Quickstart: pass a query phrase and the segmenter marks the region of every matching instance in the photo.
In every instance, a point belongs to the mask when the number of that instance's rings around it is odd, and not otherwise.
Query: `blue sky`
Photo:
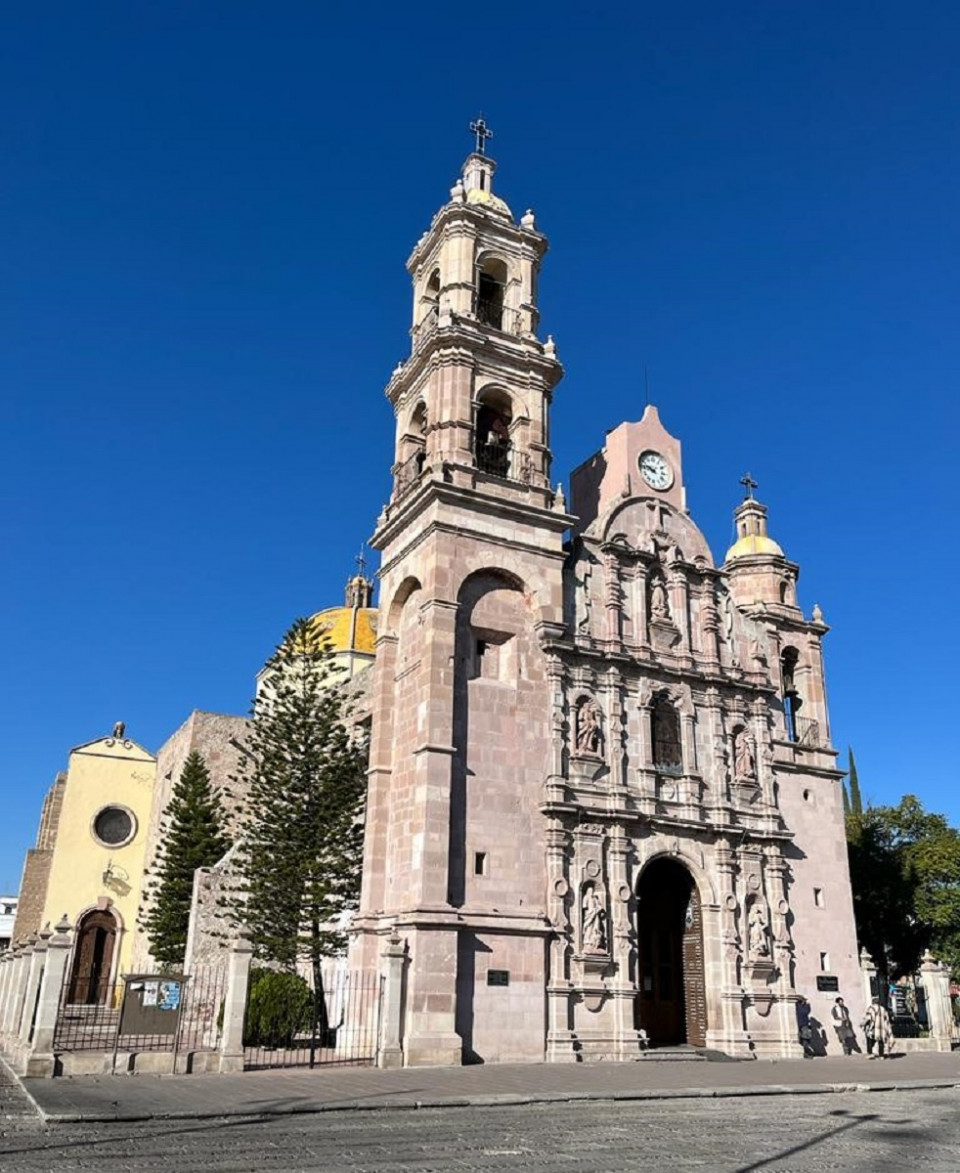
[[[960,823],[955,744],[957,530],[958,209],[960,190],[957,59],[960,10],[942,3],[642,3],[599,10],[554,3],[408,6],[241,2],[90,3],[8,9],[0,24],[0,241],[3,528],[4,737],[0,740],[0,890],[15,890],[43,797],[71,746],[107,733],[116,719],[154,751],[193,708],[245,712],[258,666],[293,617],[340,601],[344,580],[387,495],[393,424],[382,386],[408,346],[410,298],[403,261],[447,193],[471,144],[465,125],[481,108],[493,127],[498,189],[518,214],[531,205],[552,242],[541,285],[543,320],[567,369],[553,412],[555,470],[563,475],[601,445],[606,429],[642,414],[644,367],[666,426],[683,440],[689,507],[721,559],[745,468],[758,478],[774,535],[801,566],[800,600],[832,623],[826,655],[835,744],[855,747],[865,794],[886,802],[910,790]]]

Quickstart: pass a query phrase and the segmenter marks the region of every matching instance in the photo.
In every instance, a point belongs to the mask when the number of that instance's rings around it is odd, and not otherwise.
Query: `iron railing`
[[[394,486],[395,498],[403,495],[417,483],[423,470],[425,459],[425,450],[420,449],[400,464],[395,467],[394,478]]]
[[[353,972],[334,966],[323,966],[323,1002],[319,1013],[306,1011],[299,1027],[294,1027],[288,1038],[267,1043],[250,1037],[251,1023],[247,1022],[244,1054],[245,1069],[293,1067],[313,1067],[319,1065],[374,1065],[377,1061],[382,987],[382,978],[377,973]],[[305,983],[312,988],[312,982],[306,974],[300,974]]]
[[[54,1050],[58,1052],[96,1051],[108,1052],[173,1051],[182,1053],[217,1049],[219,1045],[225,989],[225,974],[217,969],[196,976],[168,975],[139,976],[106,983],[97,982],[95,991],[87,991],[95,1000],[83,1000],[84,978],[75,976],[65,982],[54,1035]],[[161,1024],[159,1029],[129,1029],[130,1017],[124,1015],[124,996],[137,995],[142,1006],[161,1005],[167,987],[178,986],[175,1004],[169,1007],[169,1024]]]
[[[477,445],[476,456],[477,468],[482,472],[505,479],[509,479],[511,445],[509,441],[491,442]]]

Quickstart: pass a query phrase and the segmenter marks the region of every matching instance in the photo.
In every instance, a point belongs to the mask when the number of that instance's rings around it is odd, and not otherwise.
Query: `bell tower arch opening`
[[[707,1024],[702,915],[700,895],[693,876],[681,863],[669,858],[657,858],[644,869],[637,888],[638,990],[636,1006],[636,1027],[645,1030],[652,1046],[705,1045]]]

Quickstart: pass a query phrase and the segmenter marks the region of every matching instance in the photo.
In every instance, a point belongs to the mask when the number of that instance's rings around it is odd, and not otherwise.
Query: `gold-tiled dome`
[[[342,606],[323,610],[312,616],[310,622],[318,636],[324,636],[334,652],[354,651],[373,655],[375,651],[377,608],[354,608]]]

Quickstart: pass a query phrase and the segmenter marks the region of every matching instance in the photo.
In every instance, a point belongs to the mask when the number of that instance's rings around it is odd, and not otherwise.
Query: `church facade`
[[[796,1001],[804,994],[823,1023],[838,992],[857,1018],[862,998],[845,842],[840,775],[830,737],[821,646],[827,628],[817,607],[807,619],[796,601],[797,568],[767,532],[766,508],[748,493],[736,511],[737,539],[719,567],[687,508],[680,444],[649,406],[639,422],[621,424],[572,476],[569,504],[551,479],[550,410],[562,371],[552,339],[540,340],[536,290],[547,243],[529,210],[518,222],[493,190],[495,164],[480,149],[474,155],[407,262],[413,283],[412,353],[393,373],[386,392],[397,416],[392,493],[372,540],[382,555],[376,662],[371,669],[371,757],[361,906],[353,927],[351,966],[376,972],[385,949],[403,954],[401,1061],[406,1064],[635,1058],[645,1046],[690,1045],[761,1057],[798,1055]]]

